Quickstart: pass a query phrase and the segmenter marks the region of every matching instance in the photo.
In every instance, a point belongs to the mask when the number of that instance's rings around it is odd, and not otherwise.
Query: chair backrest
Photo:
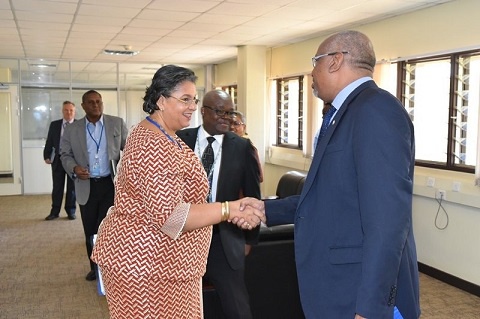
[[[282,176],[279,181],[277,186],[276,195],[279,198],[284,198],[293,195],[299,195],[302,191],[306,176],[306,174],[301,172],[295,171],[289,171]]]

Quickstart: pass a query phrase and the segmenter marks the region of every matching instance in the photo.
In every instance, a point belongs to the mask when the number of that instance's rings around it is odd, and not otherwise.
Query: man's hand
[[[265,215],[265,209],[264,202],[255,198],[249,197],[245,197],[240,200],[240,209],[241,211],[245,209],[248,206],[250,206],[259,210],[263,212],[263,215]],[[266,220],[265,218],[265,220],[264,223]]]
[[[262,222],[266,223],[266,219],[264,205],[263,201],[258,200],[257,198],[246,197],[234,202],[239,205],[238,208],[239,212],[244,214],[236,215],[231,215],[229,221],[244,229],[252,229],[259,225]],[[258,222],[253,225],[246,219],[246,215]]]
[[[78,178],[82,180],[87,180],[90,176],[88,168],[86,168],[82,167],[78,165],[74,167],[74,172],[77,178]]]

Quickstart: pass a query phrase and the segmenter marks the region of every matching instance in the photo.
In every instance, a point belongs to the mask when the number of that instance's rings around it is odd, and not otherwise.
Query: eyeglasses
[[[312,57],[312,63],[313,67],[315,67],[318,60],[323,57],[328,56],[332,56],[337,54],[339,53],[346,54],[350,53],[347,51],[341,51],[337,52],[334,52],[322,54]]]
[[[203,105],[203,107],[207,108],[215,112],[216,116],[220,117],[224,117],[226,115],[228,117],[233,118],[237,113],[234,111],[225,111],[217,109],[214,108],[206,105]]]
[[[234,123],[233,121],[231,125],[235,126],[239,126],[244,124],[244,123],[236,121],[234,121]]]
[[[174,96],[165,96],[168,98],[173,98],[182,103],[186,106],[190,106],[195,104],[196,105],[198,104],[200,100],[196,98],[193,99],[189,98],[181,98],[181,99]]]

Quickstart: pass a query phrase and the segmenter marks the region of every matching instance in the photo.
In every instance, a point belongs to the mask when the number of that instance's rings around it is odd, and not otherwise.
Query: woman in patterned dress
[[[209,187],[204,169],[197,155],[175,135],[176,131],[188,126],[198,104],[195,82],[197,78],[191,70],[169,64],[159,69],[154,76],[144,98],[143,110],[150,115],[131,130],[117,172],[115,187],[115,203],[102,223],[91,258],[101,269],[111,318],[185,318],[191,319],[203,317],[201,298],[201,278],[205,271],[211,237],[212,225],[225,220],[240,219],[239,226],[245,229],[251,229],[260,223],[261,219],[250,208],[240,213],[238,201],[227,203],[206,203]]]

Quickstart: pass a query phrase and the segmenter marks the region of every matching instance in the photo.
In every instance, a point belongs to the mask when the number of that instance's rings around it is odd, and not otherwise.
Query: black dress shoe
[[[56,215],[51,214],[49,215],[44,219],[48,221],[50,220],[53,220],[59,217],[60,216]]]
[[[92,270],[86,275],[85,279],[88,281],[92,281],[96,280],[96,274],[94,270]]]
[[[74,214],[69,214],[68,217],[69,220],[75,220],[76,219],[76,215]]]

